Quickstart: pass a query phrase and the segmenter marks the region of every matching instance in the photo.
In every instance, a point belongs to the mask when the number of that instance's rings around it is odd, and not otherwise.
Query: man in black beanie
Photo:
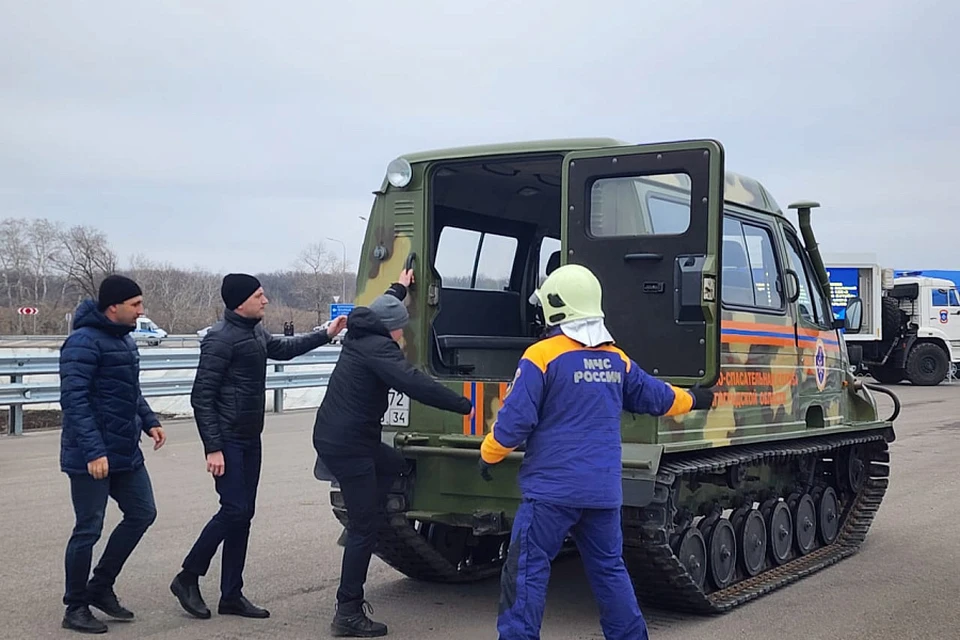
[[[182,570],[173,580],[170,589],[188,613],[202,619],[212,616],[199,591],[198,578],[206,573],[217,549],[223,542],[219,613],[255,618],[269,618],[269,611],[252,604],[242,593],[244,568],[251,521],[254,515],[261,465],[261,435],[264,423],[266,359],[289,360],[330,342],[346,325],[346,317],[337,318],[325,332],[314,332],[294,337],[275,337],[261,326],[268,300],[259,281],[252,275],[230,273],[222,280],[221,295],[226,308],[223,319],[213,325],[201,342],[199,363],[191,396],[191,403],[206,457],[207,469],[213,476],[221,507],[204,528],[182,564]]]
[[[61,470],[68,475],[76,523],[66,549],[65,559],[64,628],[87,633],[105,633],[109,628],[91,613],[91,605],[115,619],[132,620],[135,614],[121,605],[113,589],[122,567],[156,517],[154,495],[140,447],[140,434],[150,435],[157,451],[165,442],[164,431],[140,391],[138,347],[130,334],[143,310],[143,297],[139,286],[129,278],[112,274],[101,283],[97,300],[84,300],[75,311],[73,331],[61,346],[59,364],[62,417],[60,460]],[[101,536],[108,497],[115,499],[124,517],[111,535],[91,578],[92,550]]]

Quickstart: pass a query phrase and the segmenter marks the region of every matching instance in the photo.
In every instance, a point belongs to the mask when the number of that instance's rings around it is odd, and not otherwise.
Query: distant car
[[[155,346],[159,345],[162,340],[168,336],[167,332],[159,327],[151,320],[145,316],[137,319],[136,327],[130,335],[137,341],[146,342],[148,345]]]
[[[345,328],[330,340],[332,344],[342,343],[343,340],[347,332],[347,328]],[[313,328],[313,331],[326,331],[331,324],[332,320],[328,320],[320,325]]]

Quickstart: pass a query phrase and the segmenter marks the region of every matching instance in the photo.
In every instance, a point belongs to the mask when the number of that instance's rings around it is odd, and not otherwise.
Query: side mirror
[[[845,310],[843,319],[836,322],[841,326],[836,328],[842,328],[845,332],[854,333],[859,332],[862,326],[862,301],[859,297],[855,297],[848,300]]]

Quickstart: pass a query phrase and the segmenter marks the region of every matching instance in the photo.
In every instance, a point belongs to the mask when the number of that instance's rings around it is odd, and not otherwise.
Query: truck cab
[[[955,284],[949,280],[924,276],[919,274],[895,278],[891,296],[895,298],[909,331],[915,332],[918,340],[932,342],[940,347],[954,368],[960,360],[960,298]],[[940,370],[943,366],[931,361],[929,365]]]

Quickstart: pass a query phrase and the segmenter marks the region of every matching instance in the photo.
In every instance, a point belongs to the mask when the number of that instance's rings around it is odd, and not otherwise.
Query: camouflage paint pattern
[[[844,383],[848,375],[844,363],[846,356],[838,332],[801,328],[796,331],[792,317],[723,311],[721,328],[721,377],[714,389],[716,393],[713,408],[708,412],[698,412],[659,420],[658,441],[669,451],[717,447],[768,439],[772,436],[797,435],[811,429],[827,431],[844,423]]]
[[[649,459],[654,473],[661,446],[664,454],[840,431],[877,427],[876,402],[853,390],[845,344],[838,331],[799,327],[794,323],[795,305],[790,303],[786,316],[721,311],[721,373],[712,410],[670,418],[623,415],[624,465],[643,461],[626,459],[632,455]],[[416,252],[418,282],[406,300],[412,318],[400,342],[409,360],[425,370],[429,330],[435,311],[431,306],[426,255],[430,253],[426,243],[428,189],[424,177],[431,161],[513,153],[589,149],[627,144],[609,139],[581,139],[467,147],[404,156],[414,168],[410,185],[397,190],[384,181],[372,208],[358,271],[356,305],[368,304],[398,278],[409,253]],[[410,402],[409,427],[384,427],[389,440],[396,433],[395,446],[416,445],[436,448],[433,454],[415,455],[421,480],[415,487],[412,507],[421,517],[430,514],[440,519],[471,513],[475,509],[511,509],[519,497],[514,477],[520,461],[510,458],[499,465],[493,483],[479,479],[474,459],[443,455],[441,447],[478,449],[483,436],[492,429],[510,380],[439,379],[442,383],[475,402],[476,416],[471,419]],[[771,222],[775,218],[792,228],[770,193],[758,181],[728,171],[725,176],[725,201],[768,212],[751,214]]]

